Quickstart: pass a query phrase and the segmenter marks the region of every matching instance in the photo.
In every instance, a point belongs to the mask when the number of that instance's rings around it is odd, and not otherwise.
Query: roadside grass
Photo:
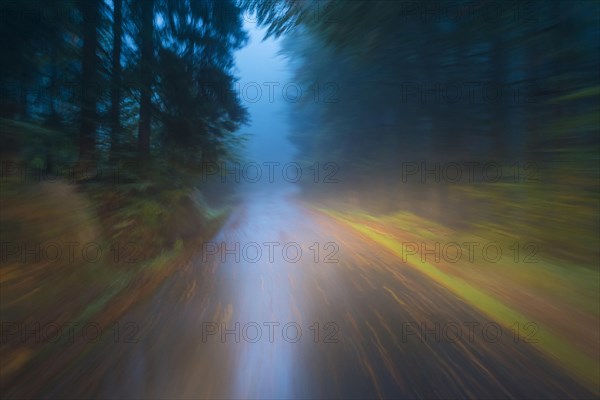
[[[31,367],[39,368],[50,363],[70,362],[77,356],[76,349],[85,350],[69,343],[70,336],[62,333],[55,342],[30,334],[23,340],[21,331],[75,323],[80,327],[97,322],[103,331],[109,329],[127,309],[150,295],[175,271],[202,247],[197,243],[212,236],[223,223],[229,212],[227,207],[214,209],[195,200],[200,195],[192,190],[157,188],[151,192],[124,184],[117,187],[109,183],[74,184],[59,178],[50,182],[23,181],[20,176],[4,176],[0,183],[0,229],[3,245],[0,267],[0,313],[3,325],[3,336],[0,350],[6,362],[1,369],[2,380],[6,382]],[[69,254],[67,244],[72,246]]]
[[[567,372],[595,393],[599,393],[598,380],[599,373],[597,332],[590,326],[583,327],[591,335],[582,342],[580,337],[574,337],[557,325],[556,318],[570,319],[572,315],[567,315],[569,307],[560,310],[562,304],[568,304],[588,314],[590,321],[595,321],[598,327],[599,279],[597,270],[568,263],[558,264],[552,256],[548,258],[542,253],[536,255],[536,263],[512,262],[503,262],[496,264],[485,263],[480,257],[471,262],[465,260],[468,249],[462,245],[463,257],[460,262],[452,263],[435,260],[433,255],[424,255],[412,245],[424,243],[427,249],[433,249],[435,243],[453,243],[478,242],[481,246],[493,241],[506,250],[516,239],[499,233],[488,232],[482,227],[477,232],[487,232],[486,238],[470,232],[456,231],[408,212],[401,212],[380,216],[374,216],[360,209],[340,211],[314,206],[317,210],[348,226],[384,247],[410,265],[445,287],[491,318],[507,327],[518,323],[522,326],[529,322],[536,322],[538,329],[534,345],[564,368]],[[566,315],[553,315],[556,308],[542,313],[523,303],[521,298],[511,298],[514,289],[530,294],[532,299],[538,298],[548,301]],[[585,351],[586,346],[596,347],[591,353]]]

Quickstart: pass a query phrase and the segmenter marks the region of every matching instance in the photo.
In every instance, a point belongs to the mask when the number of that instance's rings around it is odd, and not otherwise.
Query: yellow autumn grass
[[[504,326],[509,327],[518,322],[521,326],[534,320],[513,309],[494,297],[474,287],[464,280],[446,273],[422,259],[419,254],[410,254],[402,250],[400,242],[363,224],[354,222],[345,215],[328,209],[315,208],[319,211],[348,226],[384,247],[399,257],[403,258],[409,266],[415,268],[430,278],[439,283],[480,311]],[[559,336],[542,323],[536,322],[539,329],[536,335],[537,342],[532,344],[552,359],[565,370],[564,371],[597,395],[599,393],[598,380],[600,373],[600,366],[597,360],[584,353],[571,343],[570,339]]]

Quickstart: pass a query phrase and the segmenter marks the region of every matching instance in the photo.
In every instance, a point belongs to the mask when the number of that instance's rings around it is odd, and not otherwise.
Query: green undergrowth
[[[200,241],[210,239],[223,223],[231,208],[224,204],[210,205],[195,186],[199,182],[198,173],[173,166],[167,161],[152,157],[143,161],[124,156],[118,160],[100,159],[91,167],[77,164],[74,149],[55,141],[57,132],[30,124],[0,120],[0,131],[3,139],[12,140],[11,148],[20,150],[10,153],[2,153],[0,188],[0,230],[2,246],[2,259],[0,263],[0,312],[2,322],[45,326],[51,323],[59,326],[75,321],[80,324],[94,321],[100,313],[104,322],[111,320],[111,307],[124,298],[123,304],[133,304],[153,290],[177,268],[183,255],[194,252]],[[12,362],[2,367],[2,379],[13,376],[30,362],[39,361],[61,343],[24,342],[12,336],[2,343],[2,355]],[[116,307],[122,313],[124,307]]]

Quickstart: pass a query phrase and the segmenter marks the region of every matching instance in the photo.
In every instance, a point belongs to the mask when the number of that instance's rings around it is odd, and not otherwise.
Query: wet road
[[[376,397],[401,398],[580,398],[592,396],[547,361],[536,349],[520,340],[515,344],[515,333],[494,323],[466,303],[365,238],[298,204],[288,192],[252,192],[211,242],[204,245],[205,252],[170,278],[150,300],[137,306],[120,321],[121,341],[107,340],[80,361],[77,370],[67,373],[45,393],[50,397],[141,398],[353,398]]]

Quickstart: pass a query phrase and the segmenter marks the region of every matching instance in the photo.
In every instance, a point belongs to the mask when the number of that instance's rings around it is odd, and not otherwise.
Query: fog
[[[0,2],[0,356],[0,398],[151,399],[448,398],[600,398],[600,208],[599,71],[600,1],[558,1],[220,0],[28,0]]]
[[[287,138],[289,131],[289,100],[295,97],[293,82],[285,58],[278,54],[281,48],[281,39],[264,39],[265,29],[257,28],[255,23],[246,21],[245,28],[249,34],[249,41],[246,47],[236,53],[237,76],[240,78],[235,88],[244,106],[248,109],[251,121],[249,126],[242,128],[241,132],[250,136],[245,153],[245,162],[256,162],[260,164],[267,162],[279,162],[283,164],[292,160],[294,148]],[[288,84],[289,96],[283,91]]]

